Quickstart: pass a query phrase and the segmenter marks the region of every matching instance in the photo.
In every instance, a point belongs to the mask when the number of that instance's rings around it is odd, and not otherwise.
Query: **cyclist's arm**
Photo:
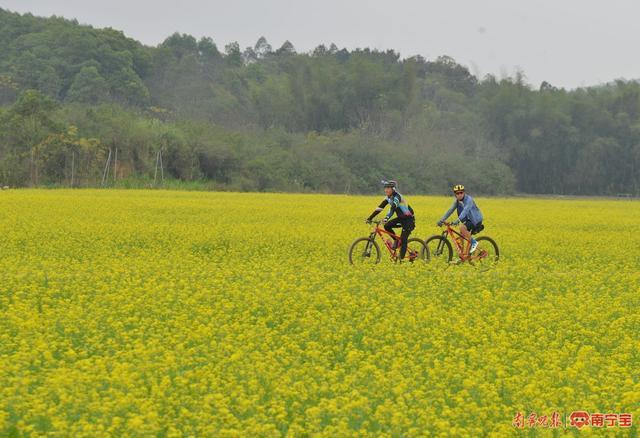
[[[454,201],[452,205],[448,211],[441,217],[440,222],[444,222],[453,212],[456,208],[456,202],[458,201]]]
[[[368,220],[371,220],[381,212],[385,207],[388,203],[387,199],[385,198],[381,203],[368,218]]]

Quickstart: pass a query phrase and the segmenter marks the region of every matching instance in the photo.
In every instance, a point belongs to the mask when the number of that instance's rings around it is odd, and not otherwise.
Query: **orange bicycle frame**
[[[457,253],[461,260],[466,260],[474,257],[470,255],[465,251],[465,242],[467,242],[467,248],[469,248],[471,244],[471,241],[465,237],[459,232],[452,228],[451,224],[445,221],[446,228],[443,232],[443,236],[448,236],[454,244],[456,248]]]
[[[395,234],[390,233],[385,229],[380,227],[380,221],[372,221],[376,226],[374,230],[370,236],[373,240],[377,234],[384,243],[385,246],[391,255],[392,257],[396,257],[398,249],[401,247],[401,237]],[[396,247],[397,248],[393,249],[387,240],[383,238],[385,234],[388,235],[396,241]]]

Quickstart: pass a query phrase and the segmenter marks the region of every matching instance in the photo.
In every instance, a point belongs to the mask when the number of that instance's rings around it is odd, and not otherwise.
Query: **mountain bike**
[[[395,235],[380,227],[381,221],[369,221],[376,226],[367,237],[363,237],[355,240],[350,247],[349,252],[349,262],[354,265],[365,264],[376,264],[380,262],[381,258],[381,251],[380,247],[376,241],[376,237],[380,237],[393,262],[398,262],[401,245],[401,240],[400,236]],[[429,258],[429,251],[425,244],[425,242],[418,238],[409,238],[407,242],[407,250],[404,261],[405,260],[411,263],[426,263]]]
[[[425,248],[431,262],[440,263],[447,266],[451,264],[458,264],[466,262],[483,270],[488,270],[495,266],[499,259],[500,255],[498,246],[492,238],[485,236],[476,238],[478,244],[474,252],[468,255],[467,251],[472,242],[453,228],[451,223],[445,222],[443,224],[444,228],[442,234],[429,237],[425,242]],[[454,248],[458,257],[454,263],[453,258]]]

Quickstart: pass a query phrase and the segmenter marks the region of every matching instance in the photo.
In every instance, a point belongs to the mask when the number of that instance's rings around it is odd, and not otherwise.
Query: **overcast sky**
[[[148,45],[156,45],[175,31],[212,37],[221,51],[228,42],[238,41],[243,49],[264,35],[275,49],[289,39],[298,51],[307,51],[322,43],[350,48],[365,47],[397,50],[404,57],[420,54],[429,59],[444,54],[451,56],[477,74],[513,75],[515,71],[522,70],[530,83],[537,87],[543,79],[554,85],[571,88],[602,83],[619,78],[640,79],[640,25],[640,0],[595,1],[591,0],[459,0],[455,1],[407,0],[273,0],[269,1],[229,0],[225,1],[183,0],[70,0],[58,1],[36,0],[0,0],[0,8],[43,16],[59,15],[98,27],[113,27]]]

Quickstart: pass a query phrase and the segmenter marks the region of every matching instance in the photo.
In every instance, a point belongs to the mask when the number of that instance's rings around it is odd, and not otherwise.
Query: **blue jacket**
[[[445,213],[440,221],[444,221],[457,209],[458,218],[462,223],[469,219],[474,226],[483,221],[483,216],[481,212],[470,195],[466,194],[460,202],[456,199],[450,209]]]

